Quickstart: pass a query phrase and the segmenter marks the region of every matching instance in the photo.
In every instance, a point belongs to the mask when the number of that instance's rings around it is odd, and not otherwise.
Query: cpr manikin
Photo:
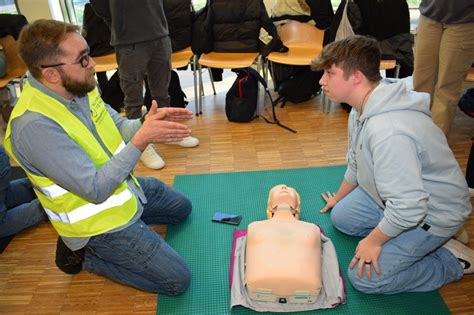
[[[299,220],[300,210],[300,197],[294,189],[285,185],[277,185],[270,190],[267,207],[267,220],[253,222],[248,226],[245,262],[245,279],[246,289],[251,299],[262,301],[282,303],[315,303],[322,286],[321,275],[321,235],[319,227],[314,224],[305,222]]]

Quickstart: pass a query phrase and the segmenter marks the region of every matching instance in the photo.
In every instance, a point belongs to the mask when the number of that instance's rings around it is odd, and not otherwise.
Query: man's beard
[[[61,75],[62,84],[66,91],[72,95],[80,97],[85,95],[90,92],[96,87],[96,83],[92,75],[85,80],[81,82],[71,78],[63,71],[59,68],[60,77]]]

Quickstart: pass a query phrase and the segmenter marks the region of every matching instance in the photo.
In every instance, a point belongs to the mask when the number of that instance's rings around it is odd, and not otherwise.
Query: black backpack
[[[226,95],[226,99],[225,110],[228,120],[234,122],[248,122],[260,116],[258,115],[256,114],[259,90],[258,92],[259,83],[263,85],[265,95],[267,95],[271,105],[272,118],[268,118],[263,115],[261,116],[268,124],[275,124],[291,132],[296,133],[297,131],[281,124],[276,115],[275,107],[276,105],[268,89],[267,84],[260,74],[254,69],[249,67],[249,68],[238,69],[233,71],[237,73],[237,77],[233,84]]]
[[[226,96],[225,110],[228,120],[232,122],[248,122],[257,117],[256,113],[258,97],[258,83],[260,79],[263,80],[256,70],[252,68],[244,68],[242,69],[233,70],[237,73],[237,77],[233,84],[227,93]]]
[[[109,105],[118,112],[120,112],[122,107],[123,107],[124,95],[120,86],[120,80],[119,73],[117,70],[107,82],[101,92],[101,96],[104,102]]]
[[[323,75],[323,71],[313,72],[309,66],[293,66],[275,63],[271,63],[273,79],[275,88],[279,95],[275,103],[282,103],[282,108],[286,103],[287,101],[294,103],[300,103],[308,100],[319,93],[321,88],[319,81]]]

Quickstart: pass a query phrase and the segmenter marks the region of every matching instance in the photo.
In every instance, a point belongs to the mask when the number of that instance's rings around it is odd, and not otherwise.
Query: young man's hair
[[[31,74],[37,79],[41,78],[41,65],[53,64],[58,63],[57,58],[64,54],[59,45],[64,39],[67,33],[78,32],[78,27],[73,25],[58,21],[41,19],[25,26],[20,33],[19,42],[19,54],[21,58],[27,66]]]
[[[361,71],[366,76],[369,81],[375,82],[380,80],[381,78],[379,70],[381,55],[380,47],[377,40],[367,37],[358,35],[354,35],[338,41],[329,44],[325,46],[320,56],[312,61],[311,69],[318,70],[330,69],[333,64],[342,69],[343,70],[344,78],[346,79],[357,71]]]

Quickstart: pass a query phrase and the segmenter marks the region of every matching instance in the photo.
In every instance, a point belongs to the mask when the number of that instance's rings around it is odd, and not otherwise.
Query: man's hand
[[[355,251],[355,254],[350,263],[349,267],[352,269],[357,265],[358,272],[358,276],[361,280],[362,276],[362,270],[365,269],[366,275],[368,280],[371,280],[371,267],[373,267],[376,273],[380,275],[381,273],[380,267],[378,263],[378,259],[382,250],[383,245],[392,238],[383,233],[377,226],[369,235],[360,241]]]
[[[362,270],[365,269],[368,280],[371,280],[371,267],[373,266],[377,274],[381,274],[380,268],[378,264],[378,258],[381,252],[382,246],[370,242],[367,237],[360,241],[356,249],[355,254],[350,263],[349,267],[352,269],[357,265],[358,276],[361,280],[362,276]]]
[[[158,109],[156,101],[153,101],[149,113],[147,114],[142,126],[136,133],[131,140],[131,143],[135,145],[140,151],[144,150],[148,144],[152,143],[169,142],[175,142],[180,141],[191,134],[191,130],[185,125],[173,121],[181,121],[190,119],[193,115],[191,112],[182,108],[164,108]]]
[[[324,200],[326,203],[325,207],[319,211],[321,212],[319,213],[324,213],[331,209],[335,206],[338,201],[335,196],[335,193],[327,192],[326,194],[322,193],[321,195]]]
[[[184,108],[176,108],[170,107],[158,108],[157,103],[154,99],[153,101],[150,110],[146,117],[147,119],[151,116],[157,115],[158,119],[162,120],[173,121],[184,121],[192,119],[194,115],[192,112]]]

